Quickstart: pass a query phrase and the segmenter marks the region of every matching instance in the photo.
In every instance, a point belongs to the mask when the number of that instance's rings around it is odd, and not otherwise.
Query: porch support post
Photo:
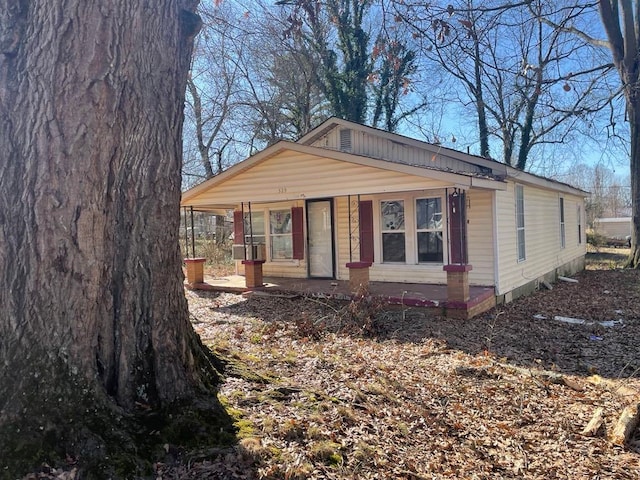
[[[466,213],[467,205],[465,192],[455,188],[452,193],[448,193],[447,197],[448,209],[449,264],[461,264],[463,265],[468,263],[467,235],[467,222]]]
[[[363,290],[368,290],[369,286],[369,269],[373,263],[369,262],[350,262],[345,265],[349,268],[349,285],[351,293],[362,293]]]
[[[244,260],[241,262],[245,268],[245,280],[247,288],[254,288],[263,286],[263,266],[264,260]]]
[[[447,272],[447,302],[468,302],[470,298],[468,272],[472,270],[472,266],[467,264],[452,264],[443,266],[443,270]]]
[[[206,258],[199,257],[197,258],[189,258],[183,259],[186,265],[187,275],[187,284],[192,285],[204,282],[204,263],[206,262]]]

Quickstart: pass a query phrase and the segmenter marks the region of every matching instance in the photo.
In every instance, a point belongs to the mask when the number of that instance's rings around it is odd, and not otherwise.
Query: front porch
[[[368,289],[369,294],[379,298],[391,305],[404,305],[410,307],[418,307],[431,308],[449,317],[460,318],[471,318],[494,307],[496,303],[496,299],[493,287],[469,286],[469,299],[464,302],[447,300],[448,285],[381,282],[370,281]],[[268,277],[263,278],[263,286],[252,288],[246,287],[246,277],[239,275],[234,275],[223,277],[215,277],[204,274],[203,282],[185,283],[186,288],[197,290],[218,291],[236,293],[255,291],[278,294],[293,294],[306,295],[318,298],[331,298],[343,300],[349,300],[353,294],[350,287],[349,281],[323,279]]]

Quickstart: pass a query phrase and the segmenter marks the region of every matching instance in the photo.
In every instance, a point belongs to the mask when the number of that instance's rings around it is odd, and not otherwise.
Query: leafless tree
[[[331,114],[357,123],[370,123],[392,131],[396,129],[401,121],[421,108],[425,104],[413,105],[408,108],[401,108],[402,102],[417,71],[416,53],[402,33],[406,33],[406,29],[398,30],[385,23],[386,19],[380,12],[380,2],[369,0],[327,0],[320,2],[312,0],[282,0],[277,2],[287,13],[288,25],[284,32],[287,37],[299,39],[320,60],[315,75],[315,80],[327,99]]]
[[[630,179],[627,174],[618,174],[612,169],[601,164],[591,165],[582,163],[574,166],[564,180],[590,193],[587,203],[587,219],[589,226],[593,227],[596,219],[606,217],[627,217],[631,210]]]
[[[244,138],[243,132],[235,128],[240,117],[243,103],[241,86],[242,78],[237,59],[246,53],[246,39],[238,25],[242,16],[233,6],[225,5],[215,6],[202,4],[199,11],[204,21],[203,30],[196,41],[193,61],[187,83],[187,124],[185,139],[186,159],[183,170],[183,174],[190,184],[209,178],[221,172],[242,155],[234,156],[236,144]]]
[[[422,9],[427,15],[417,14],[419,4],[403,4],[400,11],[424,41],[424,53],[458,81],[466,93],[468,103],[473,106],[477,120],[477,129],[481,156],[490,156],[490,149],[501,148],[501,161],[521,169],[527,168],[532,150],[538,145],[565,143],[577,123],[584,121],[604,107],[612,94],[601,78],[613,67],[601,58],[591,45],[569,34],[562,28],[552,28],[538,19],[542,15],[552,18],[560,25],[571,25],[582,18],[584,8],[564,6],[562,2],[529,1],[519,4],[488,0],[460,0],[439,11]]]
[[[630,128],[630,170],[632,211],[631,252],[628,265],[633,268],[640,268],[640,82],[640,13],[637,1],[627,0],[598,0],[600,14],[608,40],[607,44],[621,81],[626,105],[626,115]]]

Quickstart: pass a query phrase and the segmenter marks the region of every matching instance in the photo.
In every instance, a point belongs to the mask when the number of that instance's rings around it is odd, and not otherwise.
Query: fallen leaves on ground
[[[359,304],[357,308],[300,297],[292,298],[187,292],[194,327],[206,343],[232,364],[218,394],[237,421],[239,445],[222,453],[194,456],[187,451],[177,465],[156,465],[157,478],[294,479],[508,479],[640,478],[640,441],[637,434],[625,448],[614,446],[605,438],[623,408],[625,400],[611,388],[620,385],[639,392],[640,271],[585,271],[575,277],[579,283],[557,283],[551,291],[542,290],[470,321],[447,319],[425,309],[383,309],[379,305]],[[602,416],[602,426],[588,435],[581,433],[596,413]],[[575,317],[594,324],[574,325],[554,320],[555,316]],[[623,319],[613,327],[604,327],[596,322]],[[553,371],[565,379],[562,383],[553,381]],[[608,378],[600,383],[594,374]]]

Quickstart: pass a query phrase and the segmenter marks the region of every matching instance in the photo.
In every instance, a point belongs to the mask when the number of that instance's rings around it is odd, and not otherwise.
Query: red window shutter
[[[234,221],[234,244],[244,244],[244,220],[242,211],[234,211],[233,217]]]
[[[467,245],[467,232],[466,209],[466,194],[462,192],[456,195],[450,194],[448,199],[449,207],[449,222],[450,264],[468,264]]]
[[[366,201],[360,201],[359,206],[360,251],[360,261],[365,262],[374,262],[374,246],[373,217],[373,203],[370,199]]]
[[[293,255],[293,259],[304,259],[304,226],[303,207],[294,207],[291,209],[292,215],[292,233]]]

